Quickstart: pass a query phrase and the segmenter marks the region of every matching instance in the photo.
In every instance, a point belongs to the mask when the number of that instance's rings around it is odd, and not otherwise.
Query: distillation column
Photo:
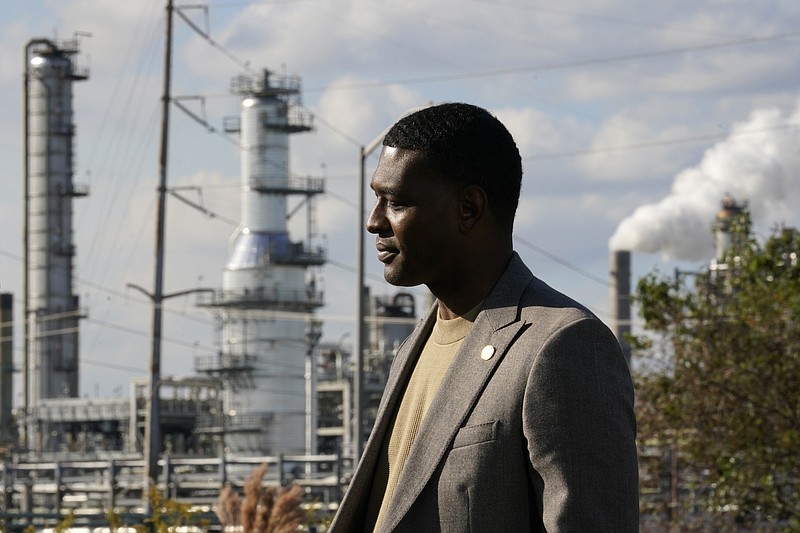
[[[221,348],[215,361],[198,364],[198,370],[219,375],[223,378],[224,440],[227,450],[234,453],[297,454],[306,452],[306,420],[307,410],[306,368],[311,346],[317,342],[319,325],[310,312],[323,304],[314,269],[324,263],[323,247],[312,247],[310,240],[306,243],[291,241],[287,226],[287,198],[291,195],[305,196],[305,209],[312,210],[311,198],[324,191],[322,179],[289,177],[289,134],[311,130],[311,117],[298,106],[300,82],[297,77],[278,77],[265,70],[259,77],[241,76],[233,79],[233,91],[243,96],[238,123],[226,122],[226,131],[239,132],[241,141],[241,223],[232,237],[233,249],[223,273],[222,290],[212,295],[212,301],[206,304],[215,309],[221,331]]]
[[[72,88],[73,81],[88,79],[87,72],[76,69],[73,59],[78,50],[76,41],[56,43],[46,39],[34,39],[25,48],[25,227],[25,276],[26,294],[25,311],[26,329],[25,370],[26,406],[44,399],[78,396],[78,323],[80,316],[78,297],[73,291],[73,199],[88,194],[87,187],[73,184],[73,142],[76,128],[73,123]]]

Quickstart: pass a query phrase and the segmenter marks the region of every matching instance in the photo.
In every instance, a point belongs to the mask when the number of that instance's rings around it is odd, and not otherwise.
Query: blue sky
[[[317,228],[329,248],[330,262],[321,272],[327,305],[320,310],[326,340],[346,339],[353,329],[358,151],[409,108],[442,101],[467,101],[488,108],[507,124],[524,154],[525,181],[516,227],[517,249],[537,276],[590,306],[602,318],[609,321],[608,242],[632,248],[635,273],[702,265],[712,257],[710,225],[725,191],[750,203],[761,236],[777,223],[798,224],[798,182],[800,3],[785,1],[660,1],[608,0],[563,2],[419,0],[390,3],[359,0],[211,1],[206,8],[176,6],[210,40],[198,35],[182,17],[175,16],[173,95],[215,129],[209,131],[173,105],[168,184],[220,216],[213,219],[173,199],[168,202],[166,291],[220,286],[230,238],[239,214],[239,157],[233,140],[220,133],[224,117],[237,115],[239,99],[228,91],[230,79],[244,70],[265,68],[302,77],[304,106],[316,116],[314,132],[292,136],[292,173],[326,178],[328,193],[317,202]],[[75,181],[90,184],[91,195],[75,202],[76,290],[90,317],[81,323],[82,395],[126,393],[129,379],[145,374],[149,352],[150,303],[126,284],[152,286],[163,38],[164,1],[111,2],[96,0],[4,2],[0,26],[0,154],[4,185],[0,204],[0,290],[15,293],[17,319],[22,315],[22,61],[25,42],[36,37],[80,38],[79,65],[90,68],[90,78],[75,85],[76,160]],[[215,353],[212,317],[189,297],[170,299],[165,317],[164,373],[190,374],[194,356]],[[367,237],[368,282],[375,295],[394,293],[382,280]],[[299,239],[304,228],[297,220],[290,224]],[[15,342],[17,360],[22,359],[19,333]]]

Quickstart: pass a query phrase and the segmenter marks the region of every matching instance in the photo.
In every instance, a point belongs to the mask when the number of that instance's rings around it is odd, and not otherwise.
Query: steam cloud
[[[660,252],[665,259],[706,260],[714,255],[711,227],[724,195],[729,192],[738,202],[747,202],[755,224],[774,224],[782,222],[793,213],[791,206],[800,203],[800,106],[786,117],[779,109],[762,109],[752,112],[747,121],[735,126],[728,138],[706,151],[699,165],[684,170],[675,177],[670,195],[657,203],[641,206],[621,222],[608,244],[612,250],[628,250],[649,253]]]

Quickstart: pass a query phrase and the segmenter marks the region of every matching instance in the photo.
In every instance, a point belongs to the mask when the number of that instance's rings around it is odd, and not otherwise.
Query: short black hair
[[[490,208],[496,217],[508,230],[512,229],[521,189],[522,165],[520,153],[512,136],[503,124],[487,110],[471,104],[461,103],[445,103],[420,110],[400,119],[388,132],[383,141],[384,146],[421,152],[423,159],[439,177],[458,186],[478,185],[486,191]]]

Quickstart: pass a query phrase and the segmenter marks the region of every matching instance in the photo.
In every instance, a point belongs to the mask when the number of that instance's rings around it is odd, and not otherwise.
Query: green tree
[[[640,445],[645,449],[661,451],[651,455],[662,460],[668,452],[671,461],[642,461],[644,483],[667,485],[669,496],[660,509],[657,504],[644,511],[672,522],[675,530],[737,531],[741,527],[753,527],[760,531],[800,530],[800,257],[800,233],[794,228],[776,228],[762,245],[753,237],[748,213],[737,216],[731,227],[733,245],[715,268],[673,279],[655,271],[638,282],[636,297],[647,334],[634,340],[639,366],[636,377]],[[676,490],[676,477],[684,492]]]

